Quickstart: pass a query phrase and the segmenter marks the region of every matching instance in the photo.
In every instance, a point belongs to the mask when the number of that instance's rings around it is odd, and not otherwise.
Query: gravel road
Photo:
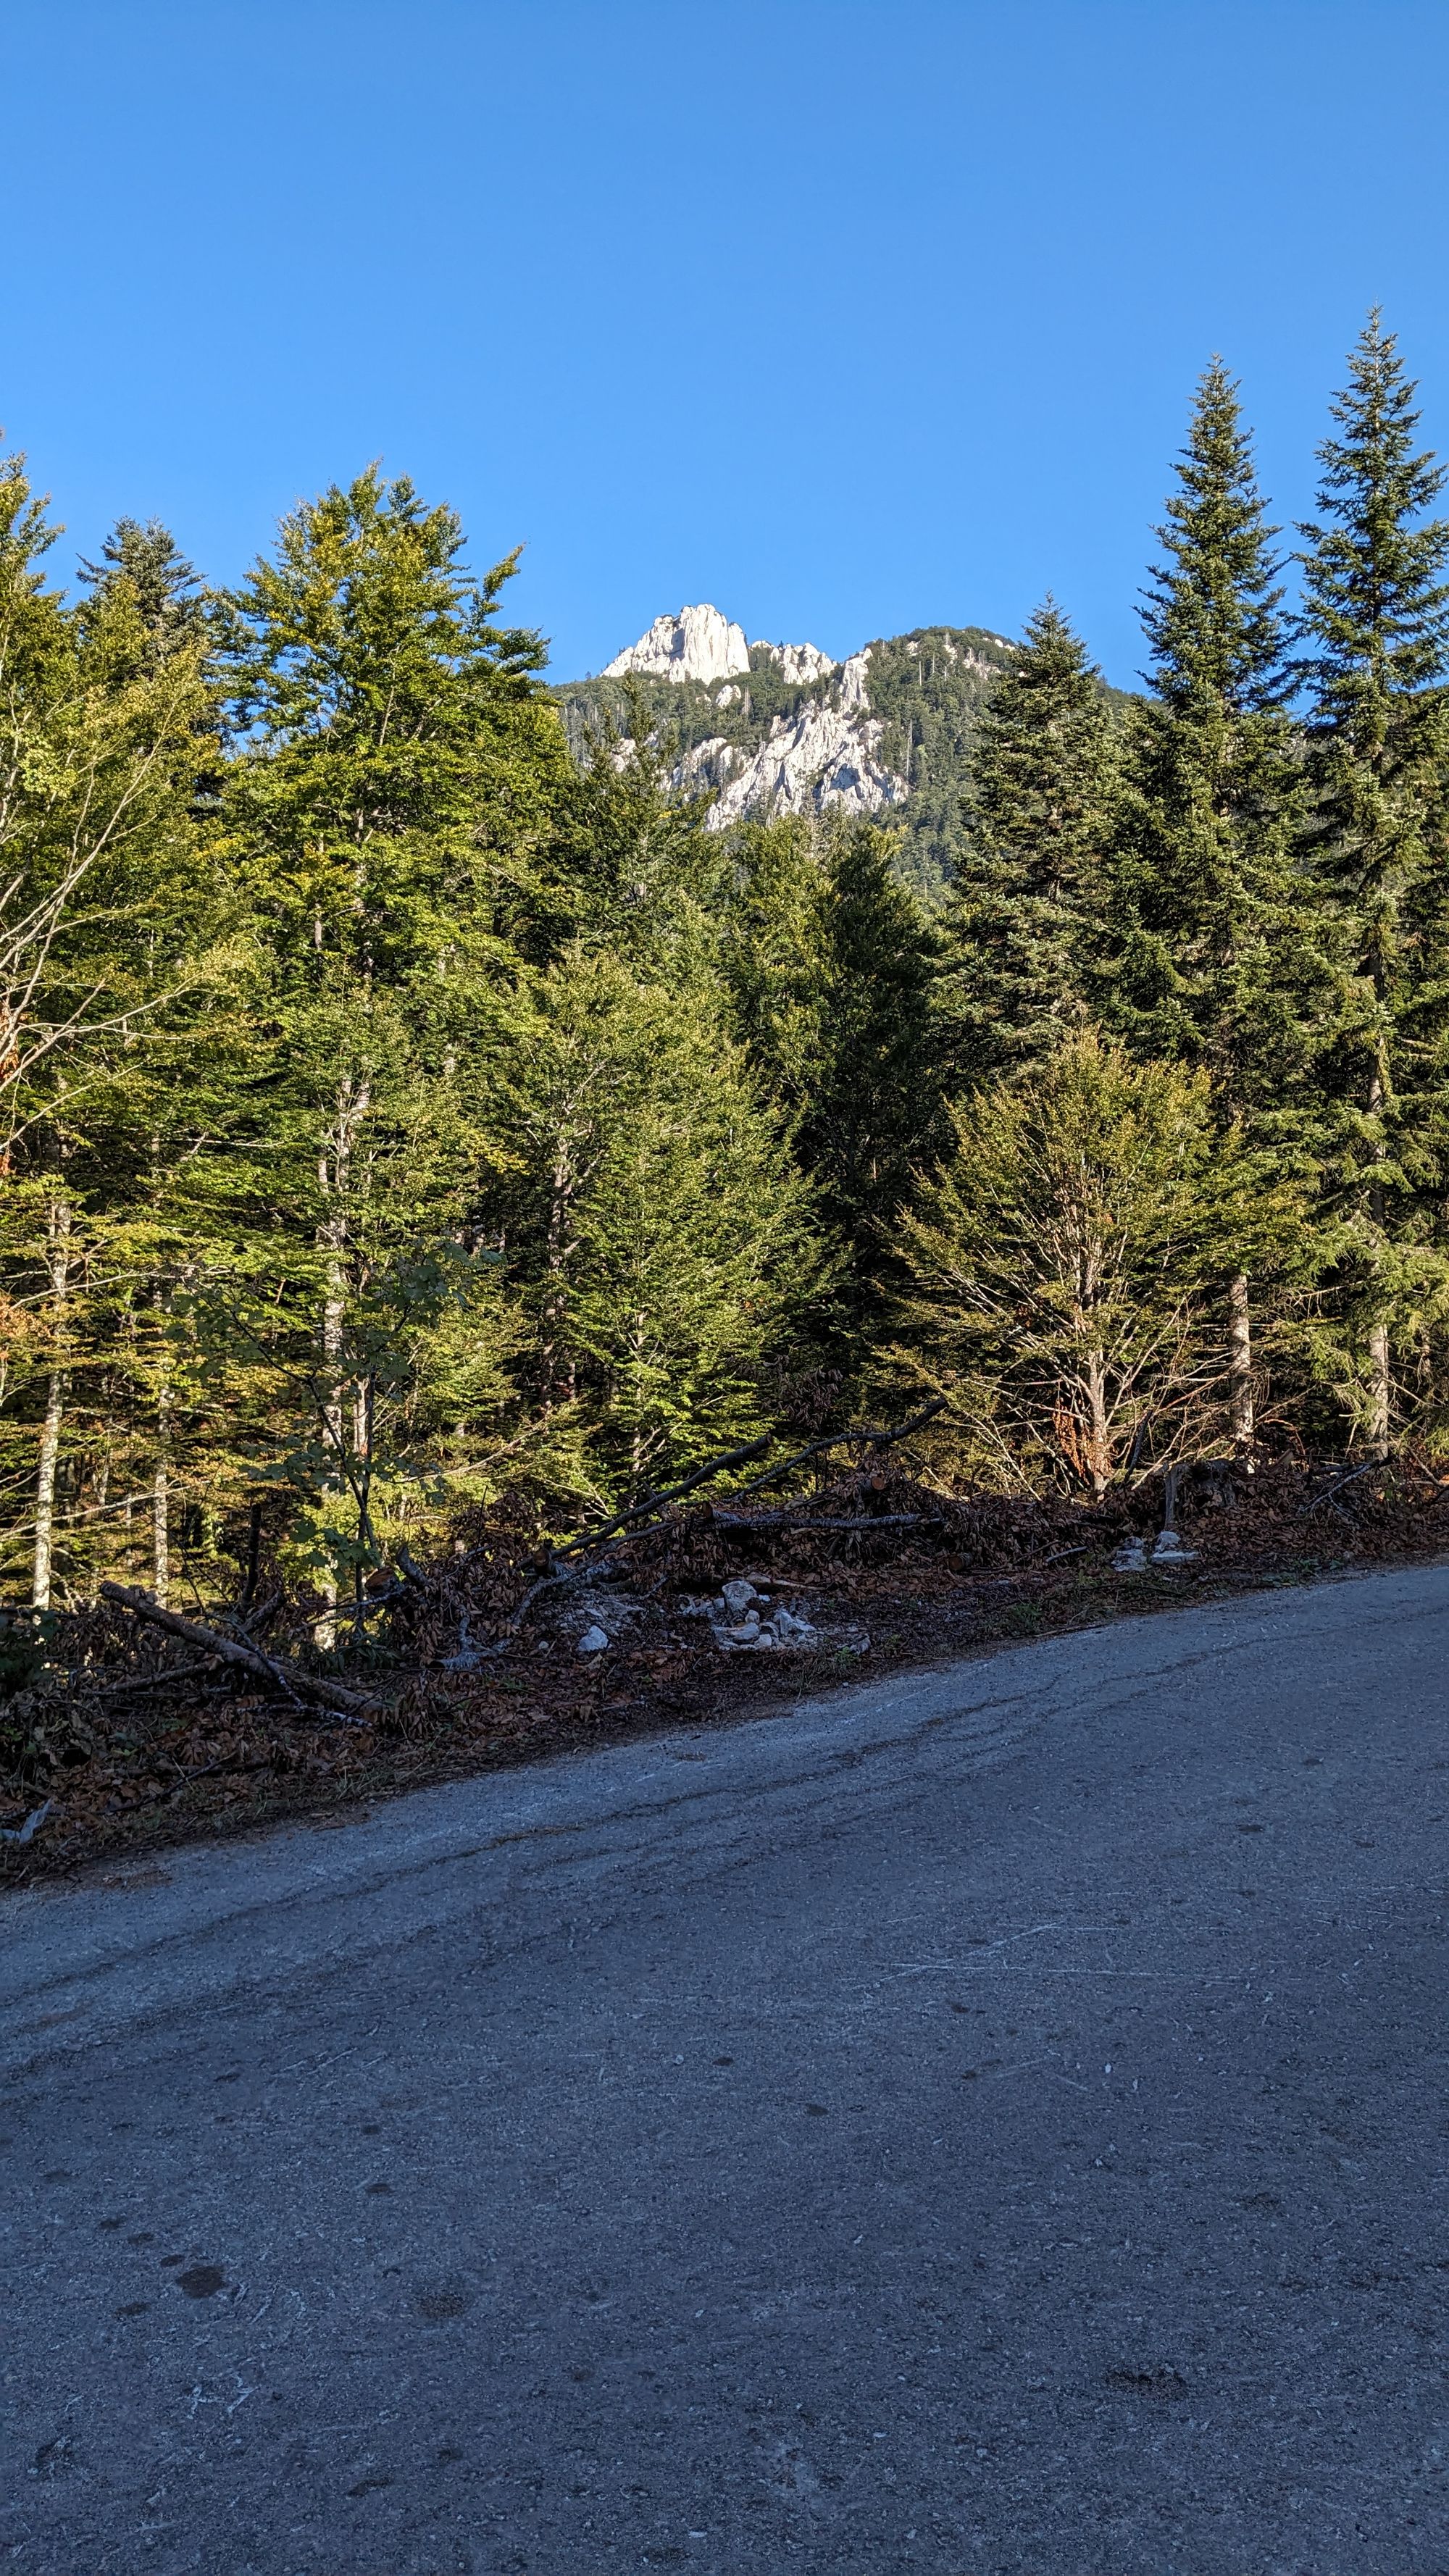
[[[928,2576],[1449,2576],[1449,2456],[1445,1881],[1449,1570],[1431,1568],[1192,1610],[858,1687],[775,1716],[420,1793],[333,1829],[307,1827],[0,1901],[0,2377],[5,2416],[0,2568],[49,2576],[626,2576],[660,2567],[759,2576],[795,2569]]]

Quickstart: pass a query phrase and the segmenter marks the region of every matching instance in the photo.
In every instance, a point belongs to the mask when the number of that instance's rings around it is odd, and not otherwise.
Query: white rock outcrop
[[[757,639],[750,649],[755,652],[768,654],[779,668],[785,681],[791,685],[810,685],[828,676],[839,666],[811,643],[793,644],[767,642]]]
[[[831,808],[861,818],[904,801],[910,787],[878,757],[884,724],[870,711],[868,648],[837,664],[812,644],[747,643],[743,630],[706,602],[657,619],[643,638],[609,663],[603,677],[644,676],[699,681],[715,690],[715,703],[722,713],[743,695],[734,680],[748,673],[751,652],[768,654],[788,683],[812,691],[793,717],[778,717],[752,754],[718,734],[692,746],[673,771],[673,786],[693,794],[714,793],[708,827],[722,831],[750,815],[819,813]],[[616,764],[627,759],[633,743],[621,742],[614,751]]]
[[[724,830],[751,814],[789,814],[837,810],[861,818],[902,801],[909,792],[907,782],[889,770],[877,756],[884,725],[868,711],[868,652],[860,652],[839,667],[828,695],[806,704],[793,719],[777,718],[752,758],[725,763],[723,742],[697,746],[692,784],[719,789],[706,821],[711,829]]]
[[[725,618],[718,609],[707,603],[683,607],[679,613],[658,617],[645,635],[607,664],[602,676],[613,678],[635,673],[682,683],[690,679],[709,684],[749,671],[749,648],[742,628]]]

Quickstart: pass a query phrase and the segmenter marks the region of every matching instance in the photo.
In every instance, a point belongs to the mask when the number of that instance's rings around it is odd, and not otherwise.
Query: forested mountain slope
[[[671,751],[676,784],[717,791],[711,825],[832,809],[856,818],[879,814],[901,826],[900,871],[926,894],[948,883],[964,840],[963,812],[976,724],[984,701],[1012,655],[1007,639],[981,628],[930,627],[869,644],[838,665],[810,645],[747,643],[742,630],[711,607],[698,605],[662,619],[598,676],[557,690],[573,749],[579,755],[603,723],[629,739],[640,715]]]

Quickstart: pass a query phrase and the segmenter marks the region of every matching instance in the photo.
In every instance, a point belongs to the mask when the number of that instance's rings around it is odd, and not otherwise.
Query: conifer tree
[[[753,1435],[768,1421],[770,1368],[792,1333],[813,1278],[807,1191],[783,1147],[779,1118],[759,1096],[743,1054],[722,1026],[718,994],[642,978],[605,948],[572,943],[532,985],[508,1081],[503,1201],[534,1327],[538,1398],[553,1424],[555,1472],[571,1456],[574,1487],[598,1500],[658,1483],[721,1446]]]
[[[742,840],[743,884],[727,936],[726,965],[737,1026],[768,1087],[788,1110],[796,1155],[815,1187],[820,1214],[835,1254],[835,1289],[820,1317],[820,1338],[842,1369],[855,1368],[883,1314],[895,1263],[893,1237],[915,1163],[927,1148],[941,1109],[940,1041],[933,1007],[938,939],[918,899],[896,876],[891,834],[870,823],[812,825],[798,818],[755,829]]]
[[[1348,386],[1330,407],[1338,431],[1322,444],[1318,521],[1304,527],[1303,677],[1310,695],[1311,853],[1341,941],[1345,991],[1337,1039],[1321,1063],[1329,1125],[1325,1177],[1340,1220],[1340,1274],[1353,1330],[1368,1360],[1361,1405],[1367,1441],[1380,1452],[1390,1441],[1393,1389],[1392,1335],[1444,1302],[1446,1282],[1442,1208],[1449,1154],[1449,622],[1449,521],[1425,516],[1444,485],[1445,468],[1417,444],[1416,389],[1375,311],[1350,357]]]
[[[129,583],[149,656],[159,663],[184,645],[202,649],[209,640],[209,608],[194,568],[181,551],[169,530],[157,519],[145,523],[123,516],[103,543],[100,563],[81,558],[81,580],[91,595],[92,615],[113,595],[119,582]]]
[[[978,731],[967,850],[946,913],[942,1000],[955,1071],[967,1081],[1038,1062],[1084,1025],[1089,1015],[1086,996],[1100,875],[1111,829],[1115,787],[1114,731],[1097,675],[1062,612],[1049,597],[1030,619],[1023,644],[991,694]]]
[[[1187,444],[1158,537],[1164,552],[1141,612],[1149,648],[1151,697],[1134,711],[1127,735],[1127,786],[1113,869],[1110,966],[1102,985],[1102,1015],[1139,1055],[1206,1068],[1224,1125],[1240,1120],[1273,1163],[1303,1158],[1311,1116],[1309,1077],[1328,986],[1294,843],[1301,810],[1301,762],[1284,702],[1288,692],[1278,571],[1235,384],[1216,357],[1199,382]],[[1228,1285],[1236,1447],[1252,1455],[1254,1403],[1248,1278],[1236,1269]]]
[[[1270,1236],[1293,1211],[1284,1193],[1265,1192],[1235,1129],[1219,1135],[1206,1073],[1158,1062],[1136,1065],[1120,1045],[1089,1029],[1025,1072],[989,1083],[953,1111],[953,1149],[906,1222],[906,1257],[914,1287],[901,1306],[911,1338],[894,1356],[905,1375],[949,1394],[969,1466],[1004,1484],[1039,1484],[1042,1474],[1100,1497],[1129,1464],[1164,1461],[1211,1436],[1221,1413],[1225,1367],[1211,1312],[1224,1243]]]

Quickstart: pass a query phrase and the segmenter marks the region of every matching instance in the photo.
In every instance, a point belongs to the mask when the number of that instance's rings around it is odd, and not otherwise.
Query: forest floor
[[[225,1666],[112,1602],[61,1618],[42,1669],[0,1707],[0,1889],[93,1867],[131,1867],[165,1845],[250,1833],[292,1818],[341,1823],[360,1806],[410,1788],[625,1738],[765,1713],[849,1680],[1240,1592],[1437,1558],[1449,1551],[1449,1479],[1424,1466],[1278,1458],[1249,1477],[1218,1464],[1186,1473],[1175,1500],[1182,1554],[1153,1561],[1165,1494],[1157,1479],[1094,1508],[1065,1501],[941,1495],[897,1467],[852,1474],[782,1508],[746,1510],[728,1502],[682,1510],[560,1562],[498,1517],[463,1525],[450,1550],[369,1605],[369,1646],[330,1665],[294,1646],[301,1612],[280,1600],[213,1626],[271,1662],[274,1679]],[[307,1670],[336,1677],[365,1704],[350,1717],[297,1700],[285,1682]]]

